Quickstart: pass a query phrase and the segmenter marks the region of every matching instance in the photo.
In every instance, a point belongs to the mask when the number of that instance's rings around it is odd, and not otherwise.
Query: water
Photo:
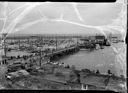
[[[86,68],[91,70],[95,70],[100,69],[98,70],[102,73],[106,73],[108,70],[109,69],[114,73],[116,74],[114,64],[115,66],[115,54],[113,52],[112,48],[108,47],[104,47],[106,48],[104,49],[95,50],[91,52],[85,50],[81,50],[78,52],[72,55],[64,57],[64,58],[59,59],[60,62],[64,62],[67,66],[68,63],[70,66],[75,65],[76,69],[80,69],[78,70]]]

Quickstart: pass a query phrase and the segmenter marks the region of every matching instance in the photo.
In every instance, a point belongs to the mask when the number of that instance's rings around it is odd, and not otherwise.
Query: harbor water
[[[78,52],[72,55],[67,56],[60,59],[58,61],[65,63],[65,65],[70,65],[70,66],[74,65],[78,70],[88,68],[86,69],[94,70],[98,70],[102,73],[107,73],[108,69],[110,69],[112,73],[114,73],[116,75],[115,60],[115,55],[113,49],[110,47],[105,47],[104,49],[100,49],[92,51],[82,50],[81,50]]]

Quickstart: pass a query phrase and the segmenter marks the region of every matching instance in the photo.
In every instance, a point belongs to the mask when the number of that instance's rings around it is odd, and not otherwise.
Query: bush
[[[13,59],[12,55],[10,59],[12,60]]]
[[[19,60],[20,56],[20,55],[18,55],[17,57]]]
[[[62,76],[64,75],[60,72],[56,72],[55,75],[56,76]]]
[[[108,74],[112,74],[110,69],[109,71],[108,69]]]
[[[99,69],[98,71],[97,69],[96,74],[100,74]]]
[[[70,66],[68,65],[64,68],[70,68]]]

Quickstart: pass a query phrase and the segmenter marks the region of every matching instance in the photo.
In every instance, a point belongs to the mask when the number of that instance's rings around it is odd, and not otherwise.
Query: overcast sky
[[[113,24],[113,22],[121,16],[120,12],[121,13],[123,5],[122,3],[81,3],[83,4],[78,3],[76,7],[74,4],[66,3],[40,3],[37,5],[33,4],[27,4],[23,2],[16,2],[14,3],[8,3],[6,10],[6,12],[2,11],[5,9],[3,5],[4,4],[0,4],[0,18],[5,18],[5,15],[7,15],[7,20],[5,26],[5,31],[8,32],[14,32],[22,34],[47,34],[92,34],[99,33],[103,34],[102,32],[108,33],[112,31],[115,33],[119,33],[119,31],[118,30],[106,29],[97,29],[97,27],[102,27],[104,26]],[[2,30],[3,24],[4,23],[3,20],[0,20],[0,30]],[[62,17],[62,20],[60,20],[60,17]],[[16,26],[15,24],[16,22]]]

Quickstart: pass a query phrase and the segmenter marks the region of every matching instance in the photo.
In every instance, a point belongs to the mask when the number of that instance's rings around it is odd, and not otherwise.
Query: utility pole
[[[56,50],[57,50],[57,46],[58,40],[57,39],[58,39],[56,35]]]
[[[42,55],[42,50],[40,50],[40,63],[39,64],[41,68]]]
[[[20,48],[20,38],[19,40],[19,50]]]
[[[78,35],[77,37],[77,48],[78,46]]]
[[[4,22],[3,28],[1,32],[2,32],[2,44],[3,42],[2,46],[4,49],[4,53],[5,55],[4,56],[6,57],[6,47],[5,42],[7,41],[5,41],[7,33],[6,34],[6,30],[5,33],[3,33],[5,29],[5,25],[7,21],[7,8],[8,4],[9,3],[5,2],[3,4],[3,14],[4,18],[3,22]]]
[[[7,51],[6,47],[6,43],[5,45],[6,41],[6,37],[7,33],[3,33],[2,36],[3,43],[4,53],[5,58],[6,56],[6,49]]]

